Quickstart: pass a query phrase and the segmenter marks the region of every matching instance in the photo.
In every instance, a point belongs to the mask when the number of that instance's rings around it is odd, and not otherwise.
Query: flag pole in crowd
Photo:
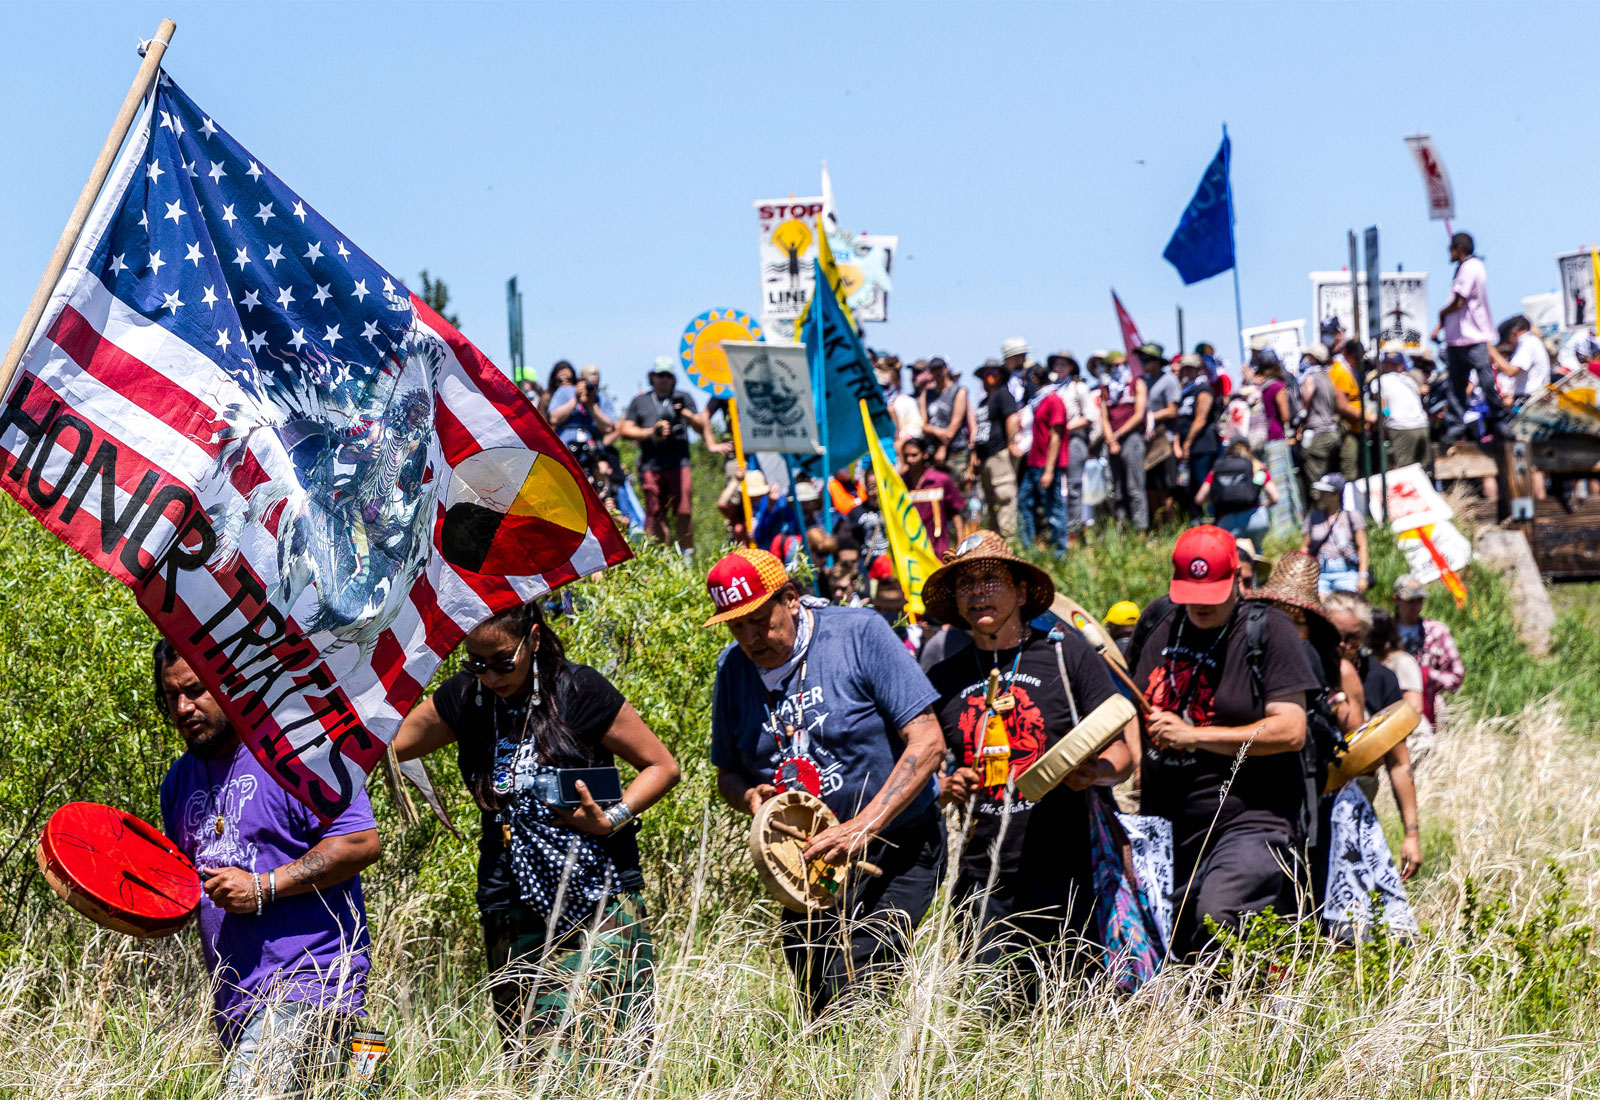
[[[52,292],[65,267],[120,148],[144,99],[157,78],[163,57],[175,31],[175,21],[163,18],[153,38],[142,46],[143,60],[69,218],[21,323],[0,366],[0,398],[5,395],[32,335],[44,313]]]
[[[743,511],[747,545],[754,545],[754,525],[752,508],[747,483],[746,457],[741,437],[736,398],[729,397],[727,403],[728,418],[737,469],[739,473],[739,488]]]
[[[1224,181],[1227,193],[1229,242],[1230,255],[1233,259],[1232,268],[1232,277],[1236,311],[1236,333],[1238,342],[1241,371],[1246,362],[1243,333],[1242,308],[1239,277],[1236,259],[1235,216],[1234,204],[1231,186],[1231,148],[1227,133],[1226,124],[1223,128]]]

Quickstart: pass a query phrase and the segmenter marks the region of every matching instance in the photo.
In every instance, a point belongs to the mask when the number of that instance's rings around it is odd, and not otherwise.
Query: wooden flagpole
[[[0,366],[0,398],[8,392],[23,353],[44,313],[52,291],[69,259],[90,212],[142,101],[157,78],[162,58],[175,30],[175,22],[164,18],[152,40],[146,44],[144,59],[122,105],[19,327]]]

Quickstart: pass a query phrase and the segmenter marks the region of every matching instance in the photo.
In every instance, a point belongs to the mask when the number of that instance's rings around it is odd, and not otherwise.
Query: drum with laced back
[[[805,859],[802,852],[812,836],[838,824],[837,818],[821,799],[802,789],[790,788],[763,801],[755,813],[748,843],[760,880],[785,909],[801,914],[833,908],[847,885],[849,877],[857,872],[876,877],[883,873],[874,864],[858,858],[842,865]]]
[[[76,801],[60,807],[47,822],[36,846],[37,861],[47,882],[73,909],[104,927],[142,940],[176,933],[196,915],[202,897],[201,878],[193,862],[165,835],[138,817],[108,805]]]

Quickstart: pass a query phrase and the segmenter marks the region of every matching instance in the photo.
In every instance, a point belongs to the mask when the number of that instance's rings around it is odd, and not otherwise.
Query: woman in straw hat
[[[1009,957],[1021,968],[1024,996],[1037,995],[1039,973],[1066,959],[1058,952],[1097,940],[1095,883],[1091,857],[1091,799],[1101,800],[1106,815],[1112,814],[1109,789],[1131,773],[1134,748],[1122,737],[1068,773],[1057,786],[1032,803],[1017,790],[1016,780],[1116,691],[1103,659],[1073,631],[1058,640],[1028,625],[1055,599],[1055,588],[1048,574],[1015,556],[1003,538],[988,530],[970,535],[924,584],[923,597],[930,615],[971,631],[974,645],[936,664],[928,674],[939,696],[935,708],[955,770],[945,778],[942,800],[964,809],[969,829],[952,895],[973,930],[979,962],[992,966]]]
[[[1333,935],[1348,939],[1364,934],[1358,930],[1373,923],[1367,900],[1377,891],[1381,907],[1378,919],[1393,933],[1407,934],[1417,929],[1402,885],[1420,865],[1420,850],[1412,851],[1415,834],[1408,831],[1403,867],[1398,872],[1369,798],[1355,781],[1317,798],[1318,825],[1310,854],[1313,891],[1324,924]],[[1343,734],[1353,733],[1367,717],[1364,687],[1358,670],[1351,659],[1340,628],[1318,596],[1319,566],[1310,555],[1293,551],[1281,556],[1267,584],[1251,598],[1271,602],[1291,617],[1329,684],[1320,702],[1313,699],[1308,707],[1308,726],[1332,720]],[[1415,793],[1403,742],[1386,758],[1405,822],[1416,820]],[[1307,752],[1313,751],[1312,731],[1308,729]]]

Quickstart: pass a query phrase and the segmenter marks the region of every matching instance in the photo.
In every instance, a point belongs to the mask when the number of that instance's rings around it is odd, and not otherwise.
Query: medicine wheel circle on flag
[[[733,393],[726,356],[721,345],[723,341],[759,341],[764,339],[763,331],[750,315],[735,309],[711,309],[696,316],[685,329],[680,340],[679,360],[689,378],[697,387],[718,397],[731,397]]]
[[[454,467],[444,503],[446,510],[440,533],[440,551],[451,565],[483,575],[519,576],[542,573],[567,563],[583,542],[589,530],[588,501],[574,474],[555,456],[521,448],[495,448],[473,454]]]

